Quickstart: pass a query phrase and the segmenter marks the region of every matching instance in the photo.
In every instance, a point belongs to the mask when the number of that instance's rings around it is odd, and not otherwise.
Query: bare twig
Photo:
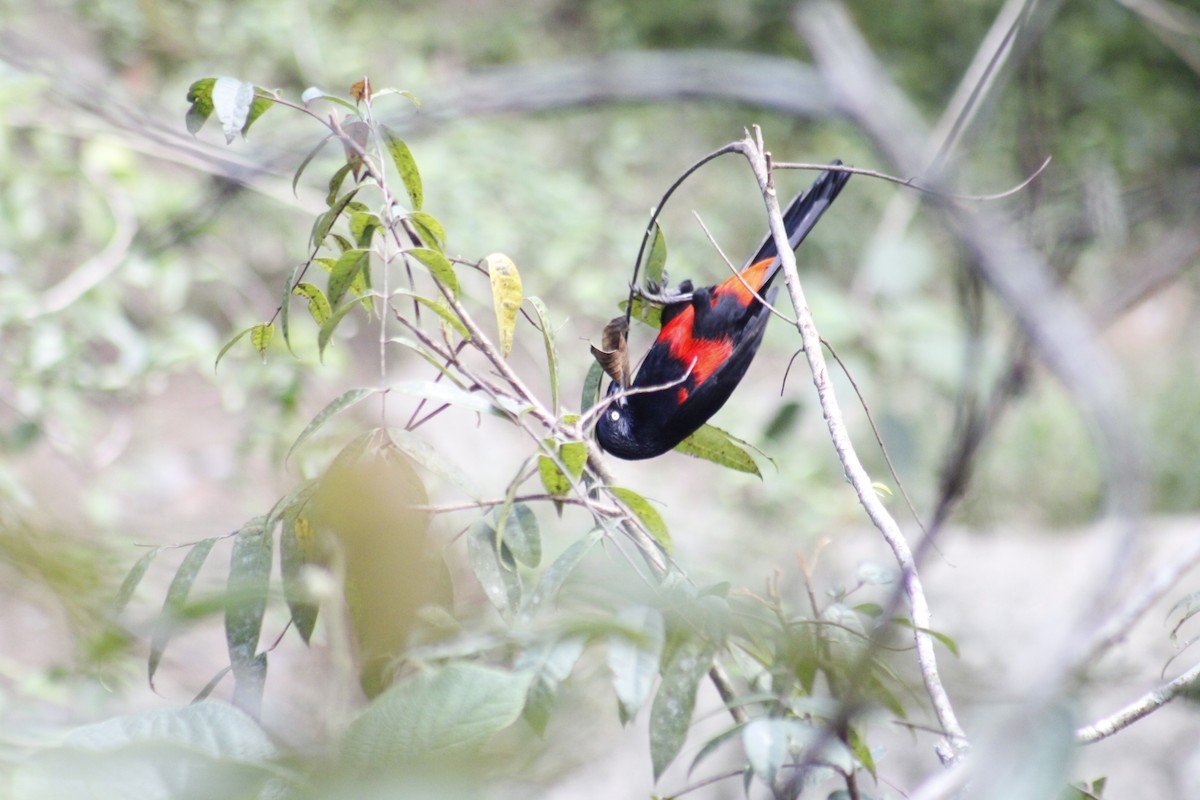
[[[1080,744],[1091,744],[1106,738],[1138,721],[1174,699],[1200,681],[1200,663],[1173,680],[1158,687],[1110,715],[1080,728],[1075,731],[1075,741]]]

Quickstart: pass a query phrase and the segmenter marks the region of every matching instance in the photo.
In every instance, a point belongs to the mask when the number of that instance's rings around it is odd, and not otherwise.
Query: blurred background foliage
[[[137,554],[131,543],[181,543],[231,530],[329,457],[328,449],[282,468],[286,445],[340,385],[373,373],[369,344],[346,341],[318,369],[313,351],[259,361],[246,346],[212,370],[216,351],[231,333],[271,314],[284,278],[306,255],[304,242],[321,190],[316,167],[293,197],[289,175],[320,133],[278,110],[257,123],[250,140],[225,149],[210,130],[194,141],[183,128],[186,87],[198,77],[227,73],[296,97],[310,84],[338,93],[363,76],[417,93],[429,112],[396,114],[426,177],[426,206],[450,231],[449,250],[470,258],[505,251],[556,317],[569,404],[589,363],[587,347],[624,296],[645,219],[667,186],[687,165],[758,122],[778,159],[876,166],[879,160],[846,122],[694,96],[600,103],[523,113],[520,81],[498,84],[516,113],[493,113],[455,93],[475,77],[522,64],[552,80],[560,60],[655,50],[720,50],[805,60],[788,1],[590,0],[376,2],[93,0],[0,0],[0,438],[0,558],[7,633],[0,633],[0,706],[45,699],[64,716],[87,716],[89,706],[47,680],[89,670],[104,655],[107,686],[120,687],[136,674],[103,631],[96,608]],[[1152,465],[1154,511],[1195,512],[1200,504],[1195,265],[1200,255],[1200,137],[1195,135],[1200,34],[1195,14],[1164,2],[1141,5],[1172,11],[1149,19],[1118,0],[1063,3],[1039,47],[1019,66],[982,125],[956,153],[966,192],[989,193],[1015,185],[1049,155],[1053,164],[1029,189],[1004,201],[1085,302],[1130,376]],[[1004,311],[986,297],[966,313],[961,254],[936,223],[921,217],[884,237],[880,220],[904,189],[858,177],[800,256],[801,270],[818,326],[853,372],[919,510],[930,503],[965,375],[980,392],[994,381],[1014,336]],[[771,554],[787,536],[824,534],[857,517],[803,374],[797,367],[780,399],[782,372],[796,340],[777,324],[746,383],[715,422],[762,447],[775,463],[762,482],[670,456],[658,466],[616,464],[621,479],[660,500],[682,553],[721,575],[721,553]],[[1094,518],[1101,488],[1091,441],[1068,398],[1036,368],[988,443],[959,520],[981,528],[1009,522],[1073,525]],[[848,4],[879,55],[931,120],[940,114],[1002,3],[997,0],[902,0]],[[759,239],[762,215],[748,170],[733,161],[709,166],[691,181],[664,215],[673,278],[717,279],[725,269],[689,212],[695,208],[734,262]],[[845,382],[840,392],[872,474],[891,484]],[[448,454],[467,463],[474,446],[450,425],[437,428]],[[518,341],[514,359],[535,371],[541,342]],[[784,194],[808,184],[806,175],[783,175]]]

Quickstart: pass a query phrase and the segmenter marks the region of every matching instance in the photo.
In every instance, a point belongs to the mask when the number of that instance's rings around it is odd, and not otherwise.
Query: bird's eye
[[[609,416],[611,421],[615,422],[619,421],[620,417],[620,412],[616,410],[611,410]]]

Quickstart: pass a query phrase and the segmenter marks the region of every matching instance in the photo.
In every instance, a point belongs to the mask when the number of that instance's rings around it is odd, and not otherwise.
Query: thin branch
[[[1080,744],[1092,744],[1110,736],[1143,718],[1168,703],[1200,681],[1200,662],[1173,680],[1158,687],[1117,711],[1089,725],[1083,726],[1075,731],[1075,741]]]
[[[868,516],[887,542],[902,572],[901,582],[911,610],[918,665],[939,722],[947,733],[939,752],[944,761],[954,761],[966,751],[968,743],[939,676],[933,638],[926,631],[932,628],[930,609],[917,572],[917,565],[910,547],[899,527],[874,490],[871,479],[857,456],[835,393],[816,328],[799,280],[795,260],[774,188],[767,158],[757,128],[754,136],[747,135],[736,147],[746,157],[759,184],[767,210],[770,226],[786,278],[786,283],[797,317],[797,325],[832,442],[846,475]]]

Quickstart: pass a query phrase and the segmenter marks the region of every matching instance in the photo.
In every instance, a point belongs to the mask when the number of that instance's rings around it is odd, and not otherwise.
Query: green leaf
[[[355,187],[346,193],[325,212],[316,218],[310,238],[310,244],[315,248],[323,245],[326,238],[339,217],[360,190],[360,187]]]
[[[306,264],[298,264],[293,270],[284,284],[279,309],[280,328],[285,345],[291,355],[295,355],[290,342],[290,308],[293,291],[299,277],[306,267]]]
[[[711,755],[722,745],[734,738],[739,736],[747,723],[740,723],[711,738],[697,753],[688,769],[689,776],[702,761]],[[775,699],[774,695],[767,695],[763,698],[770,701]]]
[[[308,309],[311,317],[318,326],[323,326],[331,316],[331,308],[329,302],[321,289],[313,284],[303,282],[296,285],[293,291],[294,294],[304,297],[308,300]]]
[[[667,257],[667,247],[664,234],[656,220],[654,227],[654,232],[649,254],[646,263],[644,285],[648,288],[654,286],[661,290]]]
[[[327,206],[332,207],[337,202],[342,184],[345,178],[351,171],[356,164],[353,162],[347,162],[334,172],[329,180],[327,189],[326,202]]]
[[[523,299],[521,277],[515,265],[506,255],[499,253],[493,253],[484,259],[492,290],[493,302],[497,323],[501,355],[506,358],[512,349],[516,319]]]
[[[273,338],[274,332],[274,326],[270,323],[261,323],[254,326],[250,332],[252,344],[260,356],[264,356]]]
[[[516,561],[530,568],[538,568],[542,555],[540,529],[536,515],[528,505],[523,503],[514,503],[501,533],[503,543],[509,550]]]
[[[214,110],[212,95],[213,88],[216,82],[216,78],[206,78],[195,81],[189,88],[186,98],[191,104],[186,114],[185,122],[189,132],[194,135],[201,129]]]
[[[523,717],[539,736],[543,735],[557,700],[558,691],[561,685],[570,675],[583,652],[586,644],[586,637],[573,636],[545,644],[534,645],[521,653],[514,666],[514,670],[531,672],[533,678],[526,700]]]
[[[333,334],[338,326],[347,314],[357,306],[354,302],[348,302],[337,309],[321,327],[318,333],[318,343],[319,355],[323,360],[323,354]]]
[[[602,539],[602,533],[598,530],[593,530],[570,545],[551,565],[542,575],[537,585],[528,600],[522,613],[521,621],[526,622],[532,619],[534,614],[543,609],[556,597],[562,586],[593,546]]]
[[[656,782],[682,749],[694,709],[698,685],[710,669],[715,650],[712,644],[700,638],[688,638],[678,646],[663,669],[661,682],[651,709],[650,724],[650,745],[654,777]]]
[[[289,460],[292,453],[326,423],[332,417],[356,404],[367,397],[377,393],[378,389],[370,388],[356,388],[345,391],[319,411],[312,419],[293,443],[289,449],[285,461]]]
[[[649,696],[659,670],[665,639],[665,625],[662,614],[656,609],[645,606],[629,606],[617,613],[617,622],[636,632],[637,636],[613,634],[609,636],[607,652],[608,665],[612,673],[614,689],[618,699],[622,721],[626,723],[633,718]]]
[[[469,392],[447,383],[424,380],[413,380],[394,383],[388,387],[390,392],[423,398],[434,402],[454,405],[472,411],[480,413],[497,414],[501,411],[488,396],[480,392]]]
[[[468,553],[472,570],[489,600],[506,618],[510,618],[520,607],[522,590],[519,575],[505,564],[497,547],[495,530],[485,521],[481,519],[472,526],[467,535]]]
[[[259,658],[257,651],[265,609],[273,555],[273,530],[267,529],[265,515],[250,520],[234,539],[227,585],[227,593],[230,600],[225,616],[226,641],[235,682],[234,703],[257,718],[261,702],[262,680],[266,662]]]
[[[220,362],[227,352],[244,337],[252,332],[258,326],[251,326],[241,331],[225,343],[220,350],[214,363],[214,372],[218,367]]]
[[[316,549],[313,531],[307,519],[296,512],[284,514],[280,544],[280,564],[284,595],[295,627],[304,642],[308,645],[319,613],[319,605],[311,600],[305,588],[302,569],[307,565],[316,563]]]
[[[331,271],[328,286],[328,304],[334,307],[338,306],[354,279],[366,268],[369,258],[369,251],[355,248],[344,252],[336,261]]]
[[[877,766],[870,748],[866,740],[861,737],[856,728],[849,728],[848,733],[849,745],[854,756],[863,767],[873,778],[877,779]]]
[[[310,87],[303,91],[301,98],[306,107],[318,99],[323,99],[342,106],[351,112],[357,115],[358,111],[355,105],[336,95],[329,94],[317,87]]]
[[[149,566],[161,551],[163,547],[153,547],[141,556],[127,574],[118,590],[116,597],[113,603],[112,614],[115,617],[124,611],[137,587],[143,578]]]
[[[293,195],[297,195],[297,191],[298,183],[304,171],[311,162],[334,136],[332,133],[325,136],[305,157],[295,171],[292,182]]]
[[[909,619],[902,617],[893,617],[891,621],[896,624],[929,635],[944,645],[955,657],[959,657],[960,653],[957,644],[950,636],[935,630],[927,628],[915,626]]]
[[[446,232],[441,222],[428,213],[419,211],[412,211],[407,216],[409,220],[417,230],[423,242],[429,247],[440,251],[445,246],[446,238]]]
[[[546,352],[551,398],[550,411],[557,415],[559,406],[559,369],[554,332],[550,325],[548,311],[544,304],[538,297],[530,296],[529,301],[535,311],[538,321],[538,326],[542,334]],[[593,362],[598,366],[598,362]]]
[[[218,77],[211,90],[211,98],[214,110],[221,124],[227,144],[230,144],[248,123],[255,94],[255,86],[232,77]]]
[[[443,303],[433,299],[422,296],[402,288],[396,288],[393,294],[410,297],[434,311],[457,332],[465,339],[470,339],[469,331],[455,312]]]
[[[516,673],[473,664],[453,663],[400,680],[374,700],[364,713],[351,723],[342,740],[342,752],[347,768],[377,774],[379,770],[438,756],[458,754],[475,749],[519,719],[532,677],[529,673]]]
[[[602,365],[597,361],[593,360],[584,380],[580,406],[581,413],[585,413],[594,406],[599,399],[604,373]]]
[[[381,125],[380,129],[383,135],[386,148],[391,156],[408,194],[412,211],[420,211],[423,204],[423,192],[421,179],[417,165],[409,148],[394,130],[385,125]]]
[[[669,532],[666,525],[658,511],[641,495],[628,489],[617,487],[610,487],[610,491],[632,512],[651,535],[662,547],[669,554],[673,548]]]
[[[453,265],[446,256],[439,252],[428,248],[413,248],[406,252],[427,267],[435,278],[446,287],[452,296],[457,296],[459,291],[459,283]]]
[[[761,478],[761,473],[754,459],[743,445],[749,446],[745,442],[714,426],[705,424],[676,447],[676,451],[693,457],[702,459],[733,470],[755,475]]]
[[[365,248],[369,247],[375,231],[384,229],[378,215],[368,211],[356,211],[351,214],[349,221],[349,229],[358,247]]]
[[[546,446],[554,448],[558,461],[548,455],[540,454],[538,458],[538,469],[544,488],[554,497],[566,496],[571,490],[571,479],[579,479],[587,459],[587,446],[582,442],[566,442],[560,444],[547,439]],[[568,469],[566,474],[560,467],[558,462]]]
[[[148,683],[153,689],[153,679],[166,647],[176,628],[178,618],[186,602],[192,586],[199,571],[202,567],[216,541],[216,537],[204,539],[192,546],[178,568],[168,589],[160,615],[152,633],[150,652],[148,662]]]
[[[442,456],[440,451],[436,449],[418,434],[400,429],[388,428],[390,441],[422,467],[458,486],[464,493],[473,498],[479,498],[479,490],[464,472]]]
[[[268,97],[271,93],[261,87],[254,87],[255,96],[252,102],[248,116],[240,131],[244,138],[247,135],[250,128],[262,115],[274,105],[275,101],[272,97]]]

